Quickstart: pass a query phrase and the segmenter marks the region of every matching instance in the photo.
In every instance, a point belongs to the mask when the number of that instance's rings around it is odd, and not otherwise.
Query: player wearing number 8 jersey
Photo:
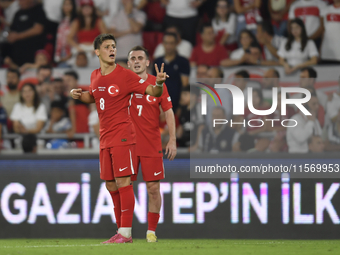
[[[146,238],[148,242],[156,242],[157,238],[155,234],[156,229],[159,219],[159,215],[161,207],[160,180],[165,178],[163,160],[161,136],[159,129],[159,124],[160,106],[164,112],[169,132],[169,141],[166,147],[166,153],[169,159],[173,160],[176,155],[176,146],[175,125],[174,112],[173,114],[171,99],[168,93],[166,85],[164,85],[163,94],[157,98],[147,95],[135,93],[132,98],[131,113],[132,119],[136,129],[137,139],[136,149],[137,163],[137,172],[140,163],[144,181],[146,182],[149,200],[148,227]],[[146,70],[149,65],[149,58],[148,51],[144,48],[140,46],[136,46],[128,53],[128,67],[140,77],[148,82],[153,83],[156,81],[156,77],[147,73]],[[137,175],[133,175],[131,180],[135,181]]]
[[[118,230],[118,233],[105,243],[121,243],[132,242],[131,231],[134,207],[135,203],[133,189],[131,184],[131,175],[135,174],[136,164],[134,160],[136,139],[135,134],[135,129],[131,120],[129,109],[132,93],[147,94],[156,97],[162,96],[163,84],[167,77],[166,73],[163,73],[164,65],[161,68],[161,72],[156,68],[158,74],[156,80],[156,86],[150,85],[133,72],[123,68],[115,63],[116,50],[116,41],[113,35],[107,34],[102,34],[95,39],[94,44],[95,53],[99,58],[100,64],[100,68],[94,71],[91,76],[91,84],[89,88],[89,92],[84,92],[80,89],[75,89],[70,92],[73,99],[79,99],[86,103],[96,103],[98,111],[100,126],[100,178],[106,181],[106,186],[112,197]]]

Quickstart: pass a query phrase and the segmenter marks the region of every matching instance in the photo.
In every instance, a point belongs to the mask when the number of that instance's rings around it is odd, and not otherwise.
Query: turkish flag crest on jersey
[[[147,102],[150,104],[156,103],[157,101],[157,99],[155,97],[148,95],[146,97]]]
[[[108,94],[109,92],[110,96],[114,97],[118,95],[119,93],[119,89],[118,85],[114,84],[111,84],[108,89]]]

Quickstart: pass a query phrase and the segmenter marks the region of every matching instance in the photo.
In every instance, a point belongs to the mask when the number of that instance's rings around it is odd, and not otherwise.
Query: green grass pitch
[[[34,255],[64,255],[68,254],[95,255],[115,254],[130,255],[149,255],[153,254],[162,255],[166,255],[189,254],[198,255],[202,254],[207,255],[217,254],[222,255],[226,254],[235,255],[258,255],[279,255],[284,254],[295,255],[307,255],[340,254],[340,240],[245,240],[187,239],[167,239],[161,240],[157,243],[148,243],[143,239],[135,239],[133,244],[100,244],[101,239],[0,239],[0,255],[19,255],[23,254]]]

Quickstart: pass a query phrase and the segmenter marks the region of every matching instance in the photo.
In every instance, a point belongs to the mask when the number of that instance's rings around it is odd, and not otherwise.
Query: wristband
[[[156,86],[159,87],[163,87],[163,83],[159,84],[156,82]]]

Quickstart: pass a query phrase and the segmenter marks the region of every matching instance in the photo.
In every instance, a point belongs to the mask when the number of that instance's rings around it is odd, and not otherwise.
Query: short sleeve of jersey
[[[44,11],[42,7],[42,5],[37,5],[35,9],[35,12],[33,16],[34,16],[33,18],[36,24],[37,23],[38,23],[42,25],[45,25],[47,19],[46,18],[45,12]]]
[[[95,71],[93,71],[91,75],[89,89],[88,87],[89,93],[92,97],[93,96],[92,89],[92,83]]]
[[[146,89],[150,84],[145,81],[146,80],[141,79],[138,75],[133,72],[129,70],[127,70],[126,79],[126,85],[127,83],[129,93],[134,93],[145,94]]]
[[[163,91],[160,102],[163,112],[165,112],[170,109],[172,108],[171,96],[170,98],[167,88],[167,87],[164,83],[163,87]]]

